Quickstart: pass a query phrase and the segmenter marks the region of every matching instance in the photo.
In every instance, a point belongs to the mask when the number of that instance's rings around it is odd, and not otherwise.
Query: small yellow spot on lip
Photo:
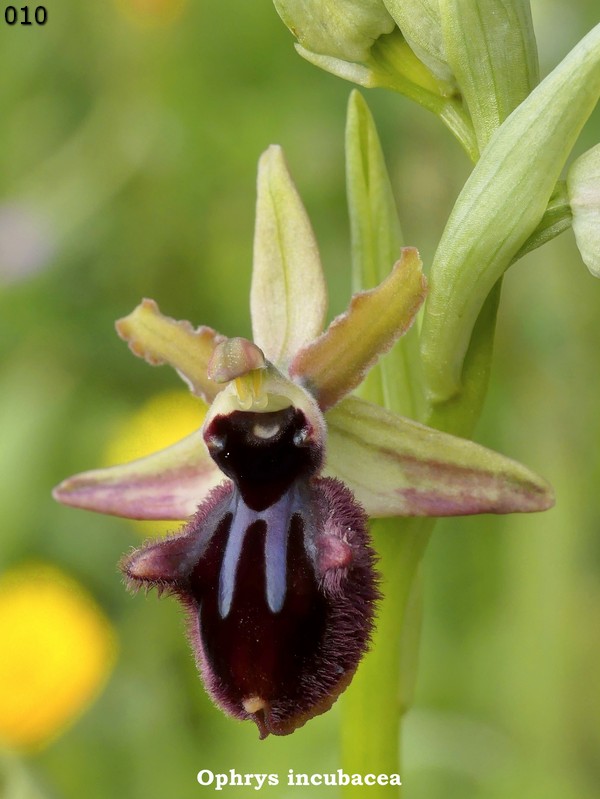
[[[247,698],[243,700],[242,704],[246,712],[250,714],[254,714],[260,711],[268,708],[268,702],[260,697],[256,696],[252,696]]]
[[[256,369],[245,375],[235,378],[234,382],[239,404],[242,410],[261,410],[267,407],[268,401],[268,396],[264,389],[264,382],[262,370]]]
[[[239,403],[242,409],[247,410],[252,406],[252,394],[246,377],[239,377],[235,379],[235,387]]]

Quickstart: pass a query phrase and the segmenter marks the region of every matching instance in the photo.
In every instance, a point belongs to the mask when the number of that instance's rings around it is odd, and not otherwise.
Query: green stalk
[[[401,775],[401,727],[403,718],[411,704],[416,680],[416,667],[421,625],[420,586],[420,565],[435,519],[377,519],[370,522],[373,543],[380,557],[381,589],[382,595],[371,649],[363,660],[351,685],[342,699],[342,765],[345,773]],[[349,100],[346,134],[346,162],[348,199],[352,244],[354,292],[369,289],[384,279],[400,253],[402,236],[390,182],[374,122],[365,102],[358,92],[353,92]],[[420,370],[418,330],[416,324],[371,371],[360,391],[363,398],[414,418],[423,418],[427,409]],[[370,798],[399,796],[397,786],[376,785],[368,788]],[[364,787],[350,785],[341,789],[344,797],[364,796]]]
[[[543,217],[535,230],[521,247],[513,259],[513,264],[526,254],[541,246],[557,236],[572,225],[572,214],[567,191],[566,182],[561,180],[556,185]]]
[[[436,518],[413,518],[409,519],[378,519],[371,523],[373,543],[380,556],[381,586],[383,597],[380,605],[372,648],[363,661],[352,684],[344,696],[342,711],[342,767],[346,773],[402,775],[402,721],[412,702],[416,683],[421,624],[421,606],[418,600],[421,578],[420,565],[435,524]],[[487,390],[493,347],[493,341],[501,284],[499,280],[482,309],[466,359],[463,377],[463,391],[450,402],[433,409],[427,422],[445,431],[470,436],[480,413]],[[378,785],[369,788],[369,796],[374,799],[402,796],[402,789]],[[364,787],[350,785],[342,789],[343,799],[354,799],[364,795]]]
[[[375,77],[373,85],[400,93],[437,115],[459,141],[473,163],[477,162],[479,155],[479,149],[475,132],[471,119],[459,96],[454,96],[450,86],[436,78],[426,66],[417,57],[400,32],[398,29],[391,34],[379,37],[371,49],[370,65]]]
[[[371,529],[374,545],[380,556],[381,587],[383,598],[379,606],[377,625],[371,649],[364,659],[352,684],[345,694],[342,709],[342,767],[347,774],[401,774],[401,726],[403,717],[411,703],[416,675],[416,660],[420,635],[420,603],[411,601],[419,579],[419,568],[435,519],[379,519],[372,522]],[[398,787],[376,785],[369,788],[369,798],[400,796]],[[343,788],[343,797],[350,799],[364,795],[365,787],[349,785]]]
[[[421,625],[421,562],[436,520],[432,518],[376,519],[371,524],[373,543],[380,556],[381,588],[382,594],[372,646],[342,700],[342,767],[347,774],[401,774],[401,739],[403,717],[411,706],[415,688]],[[462,391],[442,406],[430,407],[426,403],[418,349],[419,330],[416,326],[372,369],[360,392],[363,398],[450,432],[471,435],[487,389],[500,285],[499,281],[483,306],[464,364]],[[353,259],[353,290],[367,290],[384,278],[399,253],[402,238],[388,175],[373,120],[362,97],[356,91],[350,97],[346,135],[346,162]],[[400,789],[394,786],[376,785],[368,788],[371,799],[400,796]],[[348,785],[341,790],[345,799],[364,796],[364,787]]]

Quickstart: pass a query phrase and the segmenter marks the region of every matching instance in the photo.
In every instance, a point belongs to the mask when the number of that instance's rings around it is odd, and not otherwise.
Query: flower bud
[[[307,3],[299,3],[295,0],[275,0],[275,5],[285,23],[298,40],[296,48],[300,55],[313,64],[337,76],[367,88],[384,87],[398,91],[428,107],[446,91],[447,86],[441,86],[438,80],[410,48],[405,38],[380,0],[345,0],[341,2],[319,2],[311,0]]]
[[[274,0],[274,5],[282,20],[298,40],[301,46],[310,52],[335,58],[350,62],[365,63],[369,57],[369,52],[376,39],[383,34],[391,33],[396,25],[381,0],[280,0]]]
[[[458,198],[440,241],[431,269],[429,298],[422,329],[421,346],[424,373],[432,403],[439,404],[458,394],[462,387],[463,364],[477,317],[492,288],[541,221],[565,162],[584,124],[600,97],[600,25],[596,25],[495,132]]]
[[[600,278],[600,143],[578,158],[570,167],[567,177],[567,187],[572,216],[572,225],[578,247],[584,262],[593,276]]]

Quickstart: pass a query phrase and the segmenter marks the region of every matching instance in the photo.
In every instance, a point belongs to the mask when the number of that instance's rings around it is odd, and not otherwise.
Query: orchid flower
[[[187,520],[181,532],[147,544],[126,557],[121,565],[128,583],[174,594],[187,610],[190,638],[207,690],[218,705],[233,717],[255,721],[260,735],[287,734],[330,707],[349,682],[369,644],[378,592],[375,554],[369,542],[367,517],[445,515],[543,510],[553,503],[548,485],[522,465],[473,443],[427,427],[351,395],[381,354],[388,350],[413,322],[427,291],[417,250],[404,247],[387,278],[374,289],[354,295],[347,311],[323,330],[327,302],[324,278],[312,229],[278,146],[271,146],[260,159],[251,302],[253,341],[222,336],[213,330],[163,316],[155,302],[146,299],[116,326],[134,353],[152,364],[169,363],[207,405],[203,428],[169,448],[129,464],[76,475],[55,488],[55,498],[69,505],[133,518]]]

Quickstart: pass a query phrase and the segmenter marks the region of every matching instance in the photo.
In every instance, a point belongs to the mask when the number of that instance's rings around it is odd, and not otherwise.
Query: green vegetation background
[[[173,601],[129,596],[114,565],[141,538],[130,523],[57,506],[50,498],[50,488],[69,473],[97,466],[112,431],[154,392],[179,385],[175,374],[137,361],[113,332],[113,322],[146,296],[155,298],[167,314],[214,326],[228,335],[250,335],[248,310],[256,161],[269,143],[281,143],[315,226],[329,280],[332,316],[345,306],[349,292],[349,244],[344,192],[343,129],[349,85],[320,72],[295,55],[291,37],[268,2],[190,0],[172,23],[148,27],[124,11],[134,0],[95,3],[48,0],[49,20],[44,28],[0,26],[0,202],[3,210],[27,203],[45,215],[57,245],[37,275],[10,281],[0,275],[0,569],[34,558],[54,562],[86,585],[116,626],[121,646],[117,665],[105,691],[83,717],[50,746],[28,759],[39,782],[57,799],[196,797],[213,793],[195,782],[198,770],[279,773],[284,784],[288,768],[317,774],[338,769],[339,706],[290,737],[259,742],[254,727],[224,718],[205,696],[184,637],[181,614]],[[600,284],[588,276],[569,232],[515,266],[504,283],[492,386],[477,438],[542,472],[556,487],[557,508],[539,516],[459,519],[440,523],[427,555],[425,621],[416,704],[406,724],[404,781],[407,799],[593,799],[600,791],[600,488]],[[426,265],[469,167],[458,146],[432,116],[399,97],[379,91],[365,94],[377,118],[395,186],[406,242],[419,247]],[[539,0],[533,6],[544,75],[598,19],[597,0]],[[600,141],[600,117],[597,111],[580,140],[578,153]],[[335,789],[289,789],[263,788],[270,796],[336,795]],[[257,792],[239,787],[221,795],[252,796]]]

